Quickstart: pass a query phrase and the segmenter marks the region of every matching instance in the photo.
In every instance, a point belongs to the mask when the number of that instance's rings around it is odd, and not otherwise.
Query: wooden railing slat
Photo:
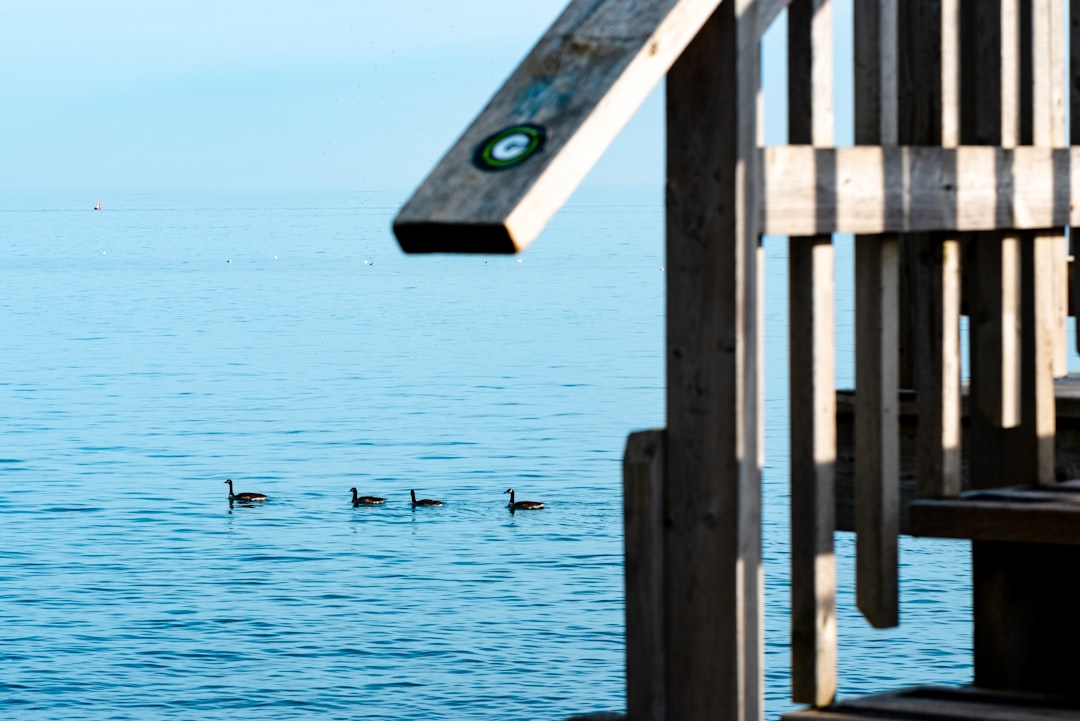
[[[960,434],[960,353],[959,347],[960,275],[959,241],[955,234],[918,232],[902,235],[901,314],[901,364],[908,358],[913,359],[913,384],[907,383],[901,366],[901,387],[916,389],[920,421],[918,428],[918,493],[925,498],[959,494],[961,463]],[[958,2],[915,1],[902,3],[899,19],[901,84],[901,142],[916,146],[957,145],[959,125],[958,89]],[[942,210],[955,214],[955,196],[943,196]],[[925,175],[908,168],[906,182],[921,184]],[[946,78],[946,68],[950,68],[953,76]]]
[[[625,573],[626,606],[627,710],[629,717],[643,721],[664,721],[666,711],[664,646],[664,577],[663,520],[664,498],[664,430],[635,432],[628,437],[623,461]]]
[[[836,430],[833,248],[830,234],[794,239],[789,243],[789,374],[791,425],[791,510],[792,700],[823,708],[835,699],[837,678],[836,566],[833,539],[835,524],[834,473],[836,454]],[[830,146],[833,142],[832,73],[832,10],[830,0],[794,0],[788,11],[788,141]]]
[[[762,149],[763,189],[759,211],[763,232],[768,234],[806,236],[822,233],[841,232],[861,234],[931,231],[979,231],[1001,229],[1043,229],[1080,223],[1080,147],[1058,148],[1023,146],[1011,149],[967,144],[956,148],[915,146],[815,148],[809,145],[768,146]]]
[[[1033,0],[1032,15],[1033,145],[1045,147],[1063,147],[1066,143],[1064,83],[1064,8],[1061,0]],[[1053,295],[1052,317],[1054,330],[1052,334],[1054,375],[1060,378],[1068,373],[1066,332],[1067,316],[1067,242],[1063,229],[1058,233],[1047,237],[1045,242],[1051,243],[1053,250],[1048,252],[1046,275],[1038,275],[1042,279],[1049,279]]]
[[[1080,0],[1070,0],[1068,26],[1070,48],[1068,74],[1069,129],[1067,142],[1080,145]],[[1070,250],[1074,260],[1070,265],[1071,276],[1069,284],[1071,296],[1071,306],[1080,318],[1080,297],[1080,276],[1075,258],[1080,251],[1080,243],[1077,238],[1077,223],[1069,221]],[[1080,332],[1076,332],[1077,351],[1080,351]]]
[[[574,0],[543,36],[456,143],[449,150],[394,219],[393,229],[405,252],[471,252],[512,253],[526,247],[568,197],[715,10],[721,0]],[[486,140],[505,130],[528,123],[543,129],[546,140],[531,155],[506,148],[498,153],[500,161],[520,157],[522,162],[493,170],[475,161]]]
[[[855,270],[856,416],[863,420],[856,425],[856,602],[861,612],[874,627],[894,627],[899,621],[898,590],[899,462],[898,403],[898,308],[899,254],[896,238],[855,236]],[[896,145],[896,5],[895,0],[856,3],[854,20],[856,84],[855,88],[856,142],[860,144]]]

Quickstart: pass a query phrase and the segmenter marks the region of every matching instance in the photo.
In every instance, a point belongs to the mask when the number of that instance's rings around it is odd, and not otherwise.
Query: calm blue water
[[[628,431],[663,425],[663,229],[660,192],[579,193],[528,252],[518,257],[403,257],[387,230],[403,196],[395,193],[110,197],[99,214],[90,210],[95,198],[0,198],[0,717],[7,719],[429,719],[558,719],[576,712],[624,709],[620,460]],[[887,633],[869,631],[851,608],[851,538],[841,535],[842,691],[845,695],[919,682],[957,683],[969,680],[968,564],[964,544],[905,542],[903,626]],[[787,709],[785,243],[768,241],[766,491],[768,713]],[[229,508],[224,478],[271,497],[262,506]],[[541,512],[507,514],[504,489],[548,504]],[[389,498],[384,507],[352,508],[351,488]],[[444,508],[409,510],[408,489],[447,502]],[[850,351],[850,305],[840,306],[841,342]],[[850,266],[841,243],[840,284]]]

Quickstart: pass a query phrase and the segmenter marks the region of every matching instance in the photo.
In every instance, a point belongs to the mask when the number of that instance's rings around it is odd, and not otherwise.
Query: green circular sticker
[[[475,166],[483,170],[501,170],[516,166],[533,155],[542,148],[546,140],[546,132],[543,127],[532,124],[522,124],[508,127],[488,137],[477,147],[474,157]]]

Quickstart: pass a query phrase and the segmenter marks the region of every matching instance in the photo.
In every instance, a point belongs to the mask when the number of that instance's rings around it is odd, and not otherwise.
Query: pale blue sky
[[[95,197],[112,193],[179,189],[272,188],[411,188],[419,182],[569,0],[538,0],[510,5],[489,0],[189,0],[178,4],[139,0],[11,0],[0,9],[0,92],[4,102],[0,120],[0,191],[84,192]],[[660,184],[663,171],[663,94],[655,91],[587,181],[601,186]],[[766,85],[776,88],[782,80],[782,32],[767,44]],[[770,142],[781,141],[783,109],[770,100]]]

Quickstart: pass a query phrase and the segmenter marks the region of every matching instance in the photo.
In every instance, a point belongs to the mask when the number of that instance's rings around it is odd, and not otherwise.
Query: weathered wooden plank
[[[627,712],[630,718],[646,721],[664,721],[665,713],[664,613],[663,609],[664,569],[663,529],[664,487],[664,433],[661,429],[634,433],[629,436],[623,460],[626,623]]]
[[[957,147],[960,143],[960,85],[961,81],[960,60],[960,0],[941,0],[941,65],[940,69],[941,85],[941,145],[945,147]]]
[[[1066,145],[1064,82],[1064,8],[1061,0],[1032,0],[1032,11],[1033,139],[1033,145],[1045,147],[1062,147]],[[1047,266],[1038,277],[1045,282],[1049,277],[1053,296],[1052,316],[1053,320],[1053,351],[1054,375],[1059,377],[1067,374],[1067,243],[1063,228],[1060,233],[1049,236],[1046,241],[1053,247],[1048,251]]]
[[[1023,116],[1025,106],[1022,82],[1024,56],[1021,50],[1021,0],[1000,0],[1000,8],[985,8],[980,11],[980,16],[984,25],[979,31],[992,35],[996,32],[1000,35],[1000,90],[999,95],[1001,118],[999,144],[1005,147],[1015,147],[1023,142]],[[973,112],[979,112],[983,108],[976,106],[969,108]],[[995,23],[998,27],[991,29],[990,25]]]
[[[1069,80],[1069,142],[1080,145],[1080,0],[1069,0],[1069,46],[1070,50],[1068,74]],[[1070,263],[1071,280],[1069,284],[1071,296],[1071,304],[1074,309],[1080,309],[1080,274],[1077,270],[1078,262]],[[1077,228],[1069,227],[1070,250],[1074,258],[1080,255],[1080,244],[1077,239]],[[1076,333],[1077,350],[1080,351],[1080,332]]]
[[[1008,469],[1010,440],[1020,423],[1020,239],[1014,234],[984,233],[966,237],[964,252],[967,306],[970,318],[969,350],[972,401],[970,414],[971,475],[974,486],[993,487],[1017,482]],[[961,143],[1014,147],[1020,142],[1020,36],[1018,0],[995,2],[961,0]],[[1011,156],[1004,155],[986,169],[994,178],[1010,174],[1016,166]],[[998,207],[994,211],[995,227],[1016,227],[1006,208]],[[1012,197],[1010,193],[999,193],[1003,199]]]
[[[926,721],[1079,721],[1080,709],[1075,702],[1056,696],[1043,696],[1032,694],[1010,694],[968,686],[964,687],[916,687],[885,693],[847,699],[823,710],[798,710],[782,715],[782,721],[845,721],[891,719],[922,719]]]
[[[960,283],[959,238],[939,233],[914,233],[901,236],[902,262],[900,313],[901,317],[901,387],[918,389],[919,416],[919,495],[927,497],[957,494],[960,487],[960,362],[959,339]],[[944,104],[943,88],[950,83],[953,91],[958,91],[959,77],[944,78],[946,36],[951,36],[950,50],[956,54],[958,5],[938,0],[920,0],[902,3],[899,17],[900,57],[900,141],[907,145],[933,146],[946,144],[945,129],[949,125],[955,133],[948,144],[956,146],[959,123],[959,106]],[[905,356],[912,362],[913,383],[904,382]]]
[[[757,3],[729,0],[721,5],[667,74],[667,181],[666,205],[667,289],[667,408],[665,560],[666,672],[667,715],[674,719],[721,717],[735,721],[756,721],[762,714],[763,633],[760,519],[759,331],[758,240],[756,209],[756,108],[759,85]]]
[[[916,364],[918,373],[919,437],[919,477],[918,496],[925,498],[955,496],[960,492],[961,474],[961,435],[960,414],[961,370],[959,332],[960,308],[960,247],[957,239],[932,236],[915,240],[919,252],[916,279],[916,326],[919,330]]]
[[[1026,498],[1019,491],[1010,496],[980,496],[969,493],[957,498],[916,500],[910,506],[908,526],[912,535],[926,537],[1050,544],[1080,544],[1080,504],[1065,498],[1055,501],[1048,501],[1043,497]]]
[[[832,532],[835,526],[834,471],[836,454],[833,325],[833,253],[828,237],[812,242],[801,240],[789,246],[790,291],[791,475],[792,672],[793,700],[821,707],[831,702],[836,692],[836,574]]]
[[[1057,289],[1052,281],[1061,259],[1059,254],[1061,237],[1057,231],[1036,233],[1025,241],[1024,276],[1025,280],[1023,324],[1024,328],[1023,428],[1028,441],[1033,447],[1032,457],[1028,461],[1033,482],[1047,484],[1056,482],[1054,470],[1054,451],[1056,431],[1056,419],[1054,385],[1056,348],[1058,343]]]
[[[960,492],[962,479],[961,376],[960,322],[961,310],[961,242],[957,235],[934,235],[929,242],[930,255],[920,275],[926,285],[916,292],[916,297],[930,300],[922,308],[921,314],[932,329],[926,346],[927,358],[917,365],[922,368],[919,384],[920,415],[934,419],[931,426],[920,433],[920,451],[919,495],[926,497],[953,497]],[[937,49],[940,96],[939,141],[943,147],[957,147],[960,139],[959,0],[941,0],[938,23],[940,42]]]
[[[867,620],[876,627],[890,627],[898,624],[898,552],[897,537],[899,530],[899,439],[897,415],[898,363],[898,243],[874,237],[856,236],[856,415],[868,421],[856,425],[855,446],[856,476],[856,557],[857,603]]]
[[[933,231],[976,231],[1000,229],[1041,229],[1080,223],[1080,147],[1056,148],[1021,146],[1013,149],[968,145],[955,148],[906,146],[817,148],[807,145],[770,146],[762,149],[763,189],[760,212],[763,233],[802,236],[832,232],[847,232],[860,234]]]
[[[1054,477],[1060,479],[1080,478],[1080,374],[1071,374],[1055,381],[1056,430],[1054,448]],[[854,416],[854,390],[842,390],[837,392],[837,404],[836,529],[843,531],[854,531],[854,428],[857,421]],[[907,509],[915,498],[918,479],[918,425],[917,395],[913,392],[902,391],[899,398],[900,442],[901,533],[906,534]],[[962,439],[961,488],[965,490],[987,484],[972,483],[970,476],[970,432],[967,398],[964,394],[961,410],[964,430]],[[1013,484],[1031,481],[1031,475],[1009,477],[1008,468],[994,477]],[[1069,485],[1068,481],[1041,486],[1046,492],[1051,493]]]
[[[1021,261],[1021,423],[1014,443],[1006,448],[1012,476],[1027,475],[1030,482],[1049,483],[1054,482],[1054,403],[1053,380],[1059,343],[1057,339],[1057,273],[1063,241],[1058,230],[1020,233]],[[1023,96],[1020,100],[1022,141],[1033,142],[1038,146],[1049,147],[1057,140],[1063,140],[1064,128],[1059,96],[1060,80],[1053,79],[1054,73],[1062,71],[1060,42],[1054,40],[1061,29],[1050,27],[1055,14],[1050,5],[1058,5],[1060,0],[1034,0],[1023,7],[1028,19],[1022,23],[1019,52],[1022,75],[1033,79],[1022,83]]]
[[[528,245],[567,198],[717,7],[719,0],[574,0],[545,34],[400,211],[392,226],[405,252],[516,252]],[[499,142],[493,142],[504,130],[508,134]],[[482,150],[491,143],[486,157]]]
[[[835,522],[834,473],[836,453],[834,315],[834,267],[831,235],[793,239],[789,244],[789,368],[791,428],[791,566],[792,700],[819,707],[827,705],[835,698],[837,678],[836,573],[833,537]],[[833,142],[832,69],[832,9],[830,0],[794,0],[788,11],[788,141],[830,146]]]
[[[1044,716],[1033,708],[1024,709],[1022,700],[1014,698],[1009,699],[971,694],[966,698],[960,694],[921,694],[899,693],[891,695],[876,695],[853,700],[852,705],[869,716],[876,717],[876,713],[889,714],[901,714],[908,718],[912,715],[925,719],[938,719],[945,721],[977,720],[982,721],[1015,721],[1020,718],[1029,721],[1034,718],[1046,721],[1069,718],[1076,720],[1076,710],[1065,711],[1059,708]],[[1038,699],[1028,699],[1035,706],[1040,705]]]
[[[899,442],[896,404],[898,389],[898,309],[899,256],[896,238],[855,236],[856,363],[857,415],[869,421],[856,427],[856,601],[861,612],[874,627],[890,627],[898,624],[898,486]],[[855,86],[856,140],[857,144],[896,145],[896,108],[897,77],[896,60],[896,0],[856,3],[854,19],[856,81]],[[864,119],[874,118],[876,126]]]

